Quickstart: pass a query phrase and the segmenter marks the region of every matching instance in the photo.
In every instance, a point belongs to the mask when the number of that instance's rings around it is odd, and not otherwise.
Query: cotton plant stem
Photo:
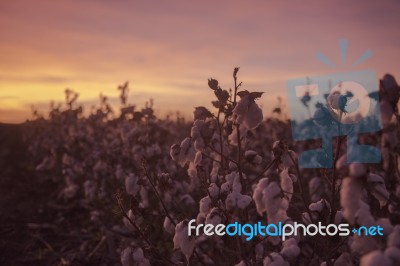
[[[233,163],[238,166],[239,163],[236,161],[222,154],[217,150],[212,147],[213,146],[208,145],[207,147],[209,148],[214,152],[221,156],[221,158],[223,157],[225,159]],[[213,160],[218,162],[217,160],[213,159]],[[208,154],[207,157],[209,157]]]
[[[276,161],[275,158],[274,160],[269,163],[269,164],[264,167],[264,168],[257,177],[256,180],[257,178],[257,180],[263,176],[266,171],[270,169],[274,164],[275,166]]]
[[[167,258],[166,258],[158,252],[158,251],[150,241],[141,230],[137,224],[127,215],[125,210],[122,204],[121,198],[118,196],[115,198],[117,199],[117,203],[123,217],[127,219],[127,220],[135,229],[139,234],[141,237],[153,251],[156,254],[165,261],[171,264],[172,265],[178,266],[178,265]]]
[[[164,210],[165,214],[174,226],[176,226],[177,225],[173,218],[172,217],[169,213],[169,212],[166,207],[163,200],[162,199],[155,186],[150,177],[146,167],[147,166],[143,165],[143,169],[145,173],[145,175],[149,181],[154,191],[162,206]]]
[[[238,163],[237,164],[240,180],[242,187],[245,191],[245,184],[244,180],[243,175],[241,164],[241,159],[242,154],[241,147],[241,139],[240,128],[240,124],[236,123],[237,144],[238,146],[237,161]],[[234,85],[235,89],[234,94],[234,98],[233,107],[235,107],[237,103],[237,91],[241,83],[238,86],[237,82],[237,78],[235,74],[234,76]]]
[[[334,220],[336,213],[336,204],[335,200],[336,196],[336,180],[337,176],[336,163],[339,157],[340,149],[341,144],[342,140],[340,136],[341,132],[341,128],[340,125],[343,112],[340,112],[338,127],[338,133],[337,144],[332,167],[332,176],[331,195],[331,209],[330,222],[332,223]]]
[[[303,189],[302,184],[303,184],[302,179],[302,178],[299,167],[298,166],[292,155],[288,152],[288,154],[293,164],[294,164],[298,179],[298,185],[300,192],[302,201],[305,208],[310,218],[310,220],[313,224],[314,222],[314,220],[311,212],[305,198]]]
[[[241,183],[244,190],[245,190],[245,184],[244,180],[243,175],[241,164],[242,158],[241,159],[242,154],[241,145],[241,139],[239,126],[241,125],[237,124],[236,128],[237,132],[238,151],[237,156],[237,160],[238,164],[237,165],[240,178]]]
[[[164,210],[165,214],[174,226],[176,227],[177,224],[176,223],[171,216],[164,203],[155,186],[151,179],[149,174],[145,165],[143,165],[143,168],[145,172],[145,175],[149,181],[154,191],[162,206]],[[202,260],[202,259],[198,253],[194,249],[194,253],[197,258],[198,258],[202,265],[204,265],[204,263]],[[187,262],[187,265],[190,265],[189,259]]]
[[[222,132],[222,128],[223,124],[221,127],[220,118],[221,111],[220,109],[218,110],[217,121],[219,133],[220,150],[220,153],[223,154],[224,154],[223,149],[223,143]],[[224,169],[224,161],[222,156],[221,155],[220,166],[221,164],[221,169]]]

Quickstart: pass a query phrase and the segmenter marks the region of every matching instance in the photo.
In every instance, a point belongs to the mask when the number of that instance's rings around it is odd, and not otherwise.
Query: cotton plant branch
[[[299,167],[297,163],[293,157],[289,152],[288,154],[295,168],[296,173],[298,178],[298,185],[300,192],[302,201],[305,208],[309,216],[312,223],[315,223],[313,217],[306,200],[303,189],[303,185],[302,176]]]
[[[154,192],[161,204],[166,216],[170,219],[171,223],[175,226],[177,225],[176,223],[170,214],[164,202],[159,193],[152,180],[151,179],[150,175],[146,166],[146,162],[144,159],[142,162],[142,168],[144,172],[145,176],[151,185],[152,188]]]
[[[340,125],[343,113],[341,110],[340,112],[338,124],[338,135],[336,149],[334,156],[334,158],[332,168],[332,173],[331,194],[331,212],[330,219],[329,219],[331,223],[334,221],[336,213],[336,183],[337,173],[336,164],[339,158],[339,155],[342,141],[341,134],[341,127]]]
[[[121,215],[128,221],[130,225],[132,225],[139,234],[140,236],[146,243],[154,253],[158,256],[163,259],[163,261],[168,263],[171,265],[179,266],[178,265],[167,258],[160,254],[158,250],[151,242],[142,231],[138,225],[127,215],[126,211],[123,206],[122,202],[122,198],[119,192],[118,194],[117,192],[116,197],[117,204],[120,210]]]
[[[237,144],[238,149],[237,154],[237,166],[240,178],[241,183],[243,188],[245,188],[245,181],[243,177],[242,164],[241,166],[242,155],[240,127],[240,123],[234,123],[236,124]],[[235,68],[234,71],[233,75],[234,81],[234,95],[233,108],[236,106],[237,102],[237,94],[238,90],[242,83],[237,84],[237,74],[239,70],[239,68]]]

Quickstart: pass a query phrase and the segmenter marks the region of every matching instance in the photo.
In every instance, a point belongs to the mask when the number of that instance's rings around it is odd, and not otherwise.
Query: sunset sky
[[[30,105],[34,105],[46,114],[50,100],[63,103],[65,87],[71,88],[80,93],[79,101],[89,110],[92,105],[98,104],[100,93],[108,95],[113,103],[117,103],[118,91],[117,86],[128,80],[130,84],[130,102],[140,107],[150,98],[154,98],[156,112],[163,117],[167,112],[179,110],[189,118],[195,106],[208,105],[214,95],[207,85],[207,78],[213,77],[219,80],[223,88],[232,87],[232,71],[235,66],[240,66],[239,78],[244,81],[244,89],[266,92],[259,102],[268,114],[274,106],[278,95],[285,97],[286,79],[365,69],[374,69],[379,77],[388,72],[400,80],[400,0],[378,1],[203,1],[113,1],[109,0],[85,1],[0,1],[0,122],[21,122],[30,117]],[[348,39],[347,64],[341,66],[338,42],[342,38]],[[356,68],[350,65],[367,49],[372,49],[373,56]],[[333,68],[323,64],[316,59],[317,51],[326,54],[338,67]]]

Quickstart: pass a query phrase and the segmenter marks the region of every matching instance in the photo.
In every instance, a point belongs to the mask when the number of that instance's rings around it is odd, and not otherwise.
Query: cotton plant
[[[382,164],[347,163],[346,146],[340,138],[333,143],[334,161],[331,168],[321,170],[299,169],[296,155],[314,146],[312,142],[291,142],[289,122],[264,115],[258,102],[263,93],[247,91],[237,79],[239,68],[233,70],[234,85],[226,90],[214,77],[208,80],[209,91],[215,96],[212,110],[201,106],[195,107],[193,123],[178,117],[177,121],[156,118],[154,110],[154,102],[150,100],[142,107],[129,103],[129,83],[120,85],[120,110],[119,114],[106,96],[101,94],[100,105],[89,110],[87,118],[78,101],[78,94],[72,90],[66,92],[66,104],[51,107],[48,119],[38,118],[27,126],[26,135],[38,175],[57,181],[60,185],[57,201],[61,204],[72,203],[85,208],[92,227],[103,233],[113,232],[122,265],[147,265],[157,263],[168,265],[183,265],[188,263],[196,265],[356,265],[358,260],[361,265],[399,265],[398,223],[400,216],[400,166],[399,145],[398,86],[392,75],[386,75],[380,82],[379,101],[384,129],[373,137],[360,136],[360,142],[371,142],[381,147]],[[243,237],[212,236],[187,236],[187,222],[195,218],[197,224],[255,223],[259,221],[263,223],[347,223],[355,227],[362,225],[379,225],[384,228],[384,236],[373,237],[359,236],[324,238],[303,236],[289,237],[283,241],[278,237],[255,237],[248,242]],[[326,104],[319,104],[311,118],[327,136],[335,129],[327,105],[339,113],[343,111],[347,98],[339,94],[333,94],[327,98]],[[309,95],[301,99],[304,106],[312,104]],[[302,134],[310,134],[308,126],[299,127]],[[116,213],[122,217],[114,220]]]
[[[175,230],[175,234],[173,240],[175,250],[176,249],[180,249],[181,251],[184,255],[188,262],[195,248],[195,240],[192,236],[188,236],[187,226],[187,222],[186,221],[182,221],[176,225]]]
[[[134,248],[128,247],[122,251],[121,254],[121,264],[124,266],[149,266],[151,265],[148,259],[144,257],[144,255],[143,251],[140,247]]]

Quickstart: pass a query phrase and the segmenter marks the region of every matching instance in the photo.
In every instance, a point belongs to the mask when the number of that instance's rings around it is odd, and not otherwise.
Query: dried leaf
[[[246,96],[250,95],[250,92],[246,90],[242,91],[237,92],[237,95],[242,98]]]
[[[251,92],[250,95],[251,99],[254,99],[252,100],[259,98],[263,95],[264,92]]]
[[[218,81],[215,79],[212,78],[208,79],[208,85],[211,89],[216,90],[218,89],[218,85],[219,85]]]
[[[220,88],[219,88],[214,92],[218,99],[221,103],[224,103],[229,99],[229,95],[228,91],[224,90],[223,90]]]
[[[237,74],[239,70],[239,67],[235,67],[234,69],[233,76],[236,80],[237,77]]]
[[[194,118],[195,120],[200,119],[204,120],[213,116],[212,113],[206,108],[201,106],[199,107],[195,107],[194,116]]]

